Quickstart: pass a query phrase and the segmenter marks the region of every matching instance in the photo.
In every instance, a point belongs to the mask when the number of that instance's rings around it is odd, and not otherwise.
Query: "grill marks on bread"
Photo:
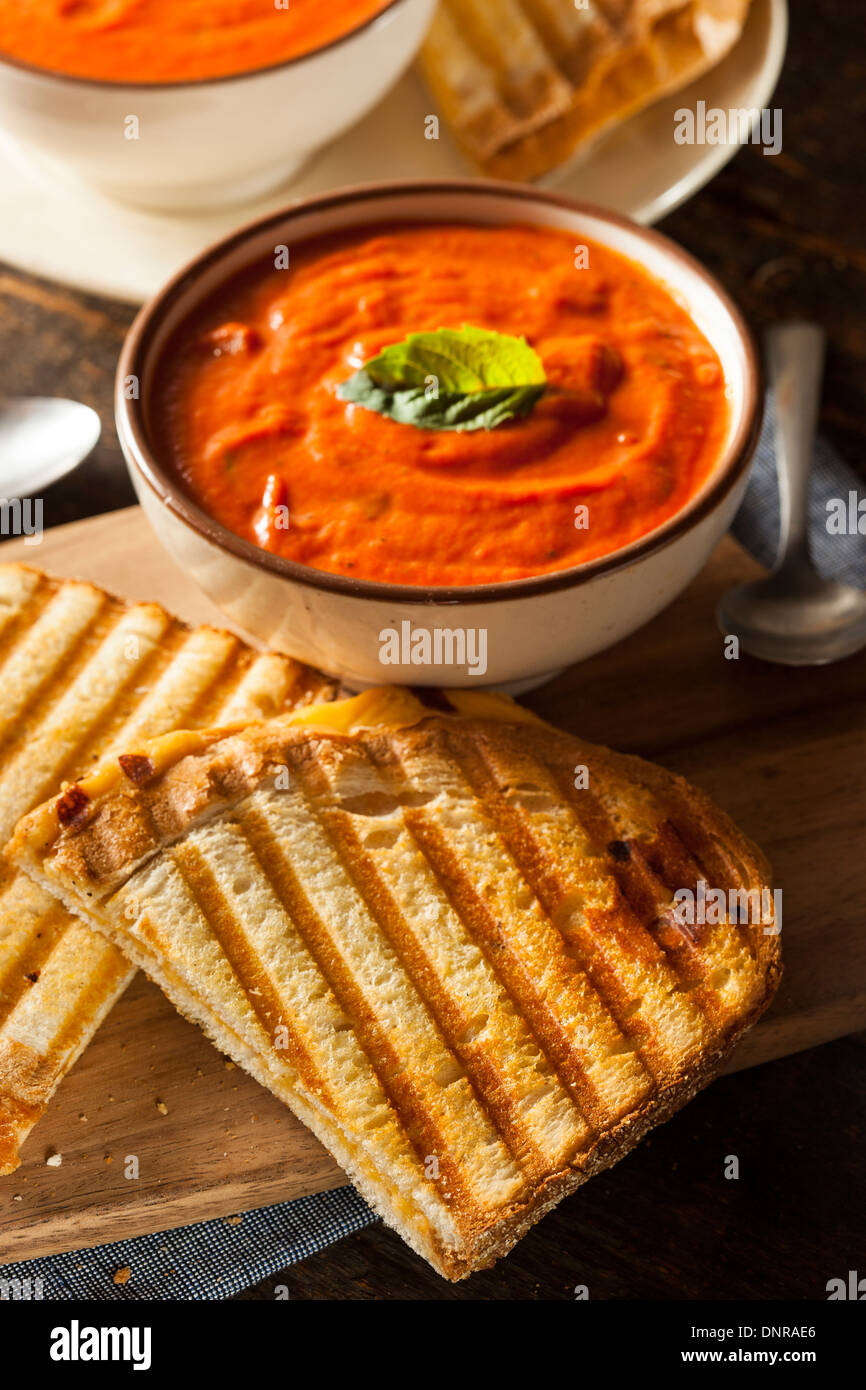
[[[329,1143],[337,1135],[362,1190],[435,1266],[454,1277],[500,1253],[559,1195],[626,1150],[657,1116],[684,1101],[771,995],[778,969],[774,946],[765,937],[750,951],[741,927],[727,926],[669,939],[658,925],[675,888],[711,878],[701,848],[728,874],[739,863],[739,883],[763,882],[767,871],[756,851],[701,796],[657,768],[583,745],[546,728],[434,715],[411,727],[330,735],[275,723],[219,740],[138,789],[128,784],[100,800],[88,825],[59,833],[48,846],[18,845],[31,867],[114,934],[188,1010],[195,996],[209,1032],[259,1058],[269,1084]],[[571,781],[576,763],[589,765],[591,791],[575,791]]]
[[[0,565],[0,844],[8,840],[18,819],[59,787],[64,778],[85,774],[106,754],[134,752],[136,744],[173,729],[263,718],[333,692],[332,684],[286,657],[253,651],[232,634],[207,627],[190,629],[153,603],[125,603],[84,582],[55,580],[23,565]],[[60,1080],[133,974],[132,968],[115,946],[78,923],[51,896],[2,861],[0,865],[0,1174],[17,1166],[17,1148]],[[67,795],[71,821],[84,821],[88,816],[73,787]]]

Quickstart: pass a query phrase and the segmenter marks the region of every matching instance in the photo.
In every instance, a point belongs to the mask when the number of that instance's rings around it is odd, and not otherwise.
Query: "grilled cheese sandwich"
[[[308,1124],[382,1216],[443,1275],[454,1280],[492,1263],[561,1197],[624,1154],[711,1079],[736,1041],[770,1003],[780,972],[778,937],[737,920],[684,926],[673,909],[675,893],[701,883],[762,893],[771,881],[761,853],[701,793],[659,767],[567,737],[501,697],[447,694],[444,710],[431,710],[407,692],[374,691],[320,711],[314,708],[242,729],[129,747],[127,755],[23,820],[11,846],[16,863],[147,970],[179,1008]]]
[[[85,582],[53,579],[25,565],[0,565],[0,846],[7,841],[19,817],[60,787],[64,780],[87,771],[103,754],[181,726],[194,729],[218,723],[263,718],[333,692],[333,684],[283,655],[255,652],[230,633],[208,627],[188,628],[154,603],[126,603]],[[133,976],[133,968],[120,951],[64,911],[55,900],[0,860],[0,1175],[17,1167],[19,1147],[65,1075]]]

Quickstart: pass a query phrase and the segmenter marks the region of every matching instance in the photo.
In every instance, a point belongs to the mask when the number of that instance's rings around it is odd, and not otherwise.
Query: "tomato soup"
[[[338,39],[386,8],[389,0],[283,0],[282,7],[275,0],[0,0],[0,52],[46,69],[76,76],[133,83],[178,82],[229,75],[267,67],[309,53]]]
[[[294,561],[345,576],[423,586],[474,585],[547,574],[616,551],[674,515],[695,495],[719,458],[727,431],[728,409],[720,360],[684,309],[645,270],[599,245],[575,247],[574,234],[542,227],[430,224],[381,227],[292,248],[290,267],[258,266],[227,284],[179,327],[158,371],[148,420],[154,444],[200,507],[236,534]],[[525,338],[543,364],[548,387],[528,415],[495,428],[458,432],[403,423],[339,397],[340,385],[384,349],[414,332],[466,326]]]

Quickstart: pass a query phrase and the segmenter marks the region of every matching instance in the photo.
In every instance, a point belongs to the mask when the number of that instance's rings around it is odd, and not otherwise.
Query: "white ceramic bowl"
[[[349,128],[381,98],[414,58],[429,24],[437,0],[393,0],[380,14],[333,43],[298,58],[252,72],[187,82],[129,84],[55,74],[0,54],[0,128],[60,177],[71,173],[112,196],[146,207],[165,210],[203,209],[247,200],[283,182],[318,148]],[[126,138],[128,117],[138,118],[138,139]]]
[[[139,315],[125,343],[119,366],[116,405],[119,438],[143,509],[167,550],[233,621],[265,642],[337,676],[353,687],[393,682],[461,687],[500,686],[517,693],[617,642],[656,615],[691,581],[728,527],[744,492],[761,419],[760,372],[753,342],[736,308],[704,269],[673,243],[616,215],[527,187],[476,181],[374,185],[311,199],[243,229],[190,263]],[[154,366],[177,323],[224,280],[273,247],[371,223],[439,219],[491,224],[520,221],[569,229],[638,261],[682,302],[720,357],[731,407],[728,431],[718,462],[702,488],[679,513],[642,538],[606,557],[538,578],[459,588],[421,588],[366,581],[325,573],[266,552],[228,531],[193,504],[150,446],[147,423]],[[382,633],[408,622],[417,630],[482,631],[486,634],[486,669],[380,663]],[[140,399],[128,399],[124,384],[132,376],[140,383]]]

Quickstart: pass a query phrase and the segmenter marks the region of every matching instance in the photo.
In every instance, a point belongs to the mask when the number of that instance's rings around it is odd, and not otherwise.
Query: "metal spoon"
[[[781,535],[779,557],[770,577],[731,589],[719,602],[715,615],[723,632],[738,636],[742,649],[760,659],[792,666],[825,664],[844,658],[866,645],[866,592],[820,577],[812,564],[808,544],[808,491],[824,357],[825,335],[815,324],[793,323],[776,326],[767,333],[767,361],[775,399],[776,445],[780,487]]]
[[[88,406],[67,399],[34,397],[9,399],[0,403],[0,498],[7,499],[32,496],[78,466],[91,452],[99,439],[101,428],[99,416]]]

